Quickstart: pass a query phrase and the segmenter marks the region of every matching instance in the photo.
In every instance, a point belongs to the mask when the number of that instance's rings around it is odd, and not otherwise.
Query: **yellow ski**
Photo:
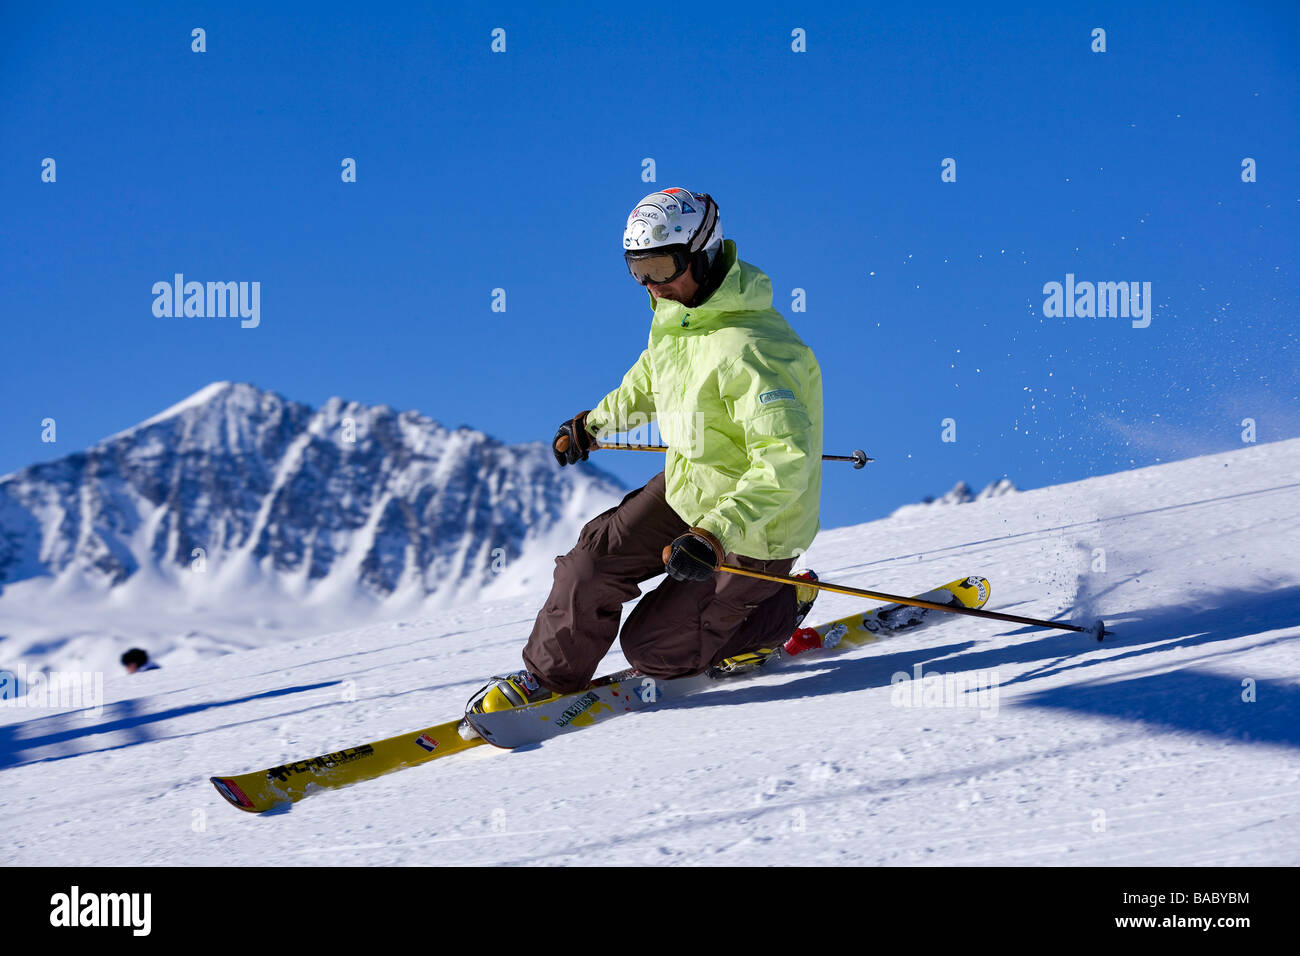
[[[371,743],[264,770],[229,776],[216,776],[209,778],[222,797],[239,809],[256,814],[292,804],[318,791],[335,789],[472,748],[486,742],[507,748],[549,737],[621,713],[686,695],[714,682],[709,674],[656,683],[656,692],[648,696],[639,682],[620,679],[628,675],[621,673],[597,680],[589,690],[535,706],[485,715],[472,715],[470,720],[484,737],[464,739],[459,732],[461,719]],[[836,653],[872,642],[889,633],[909,631],[933,620],[938,612],[897,604],[889,604],[852,614],[814,629],[819,637],[818,650]],[[987,603],[990,583],[981,577],[960,578],[917,597],[938,603],[977,608]],[[772,656],[780,661],[789,655],[777,648]]]
[[[209,778],[219,793],[234,806],[247,812],[260,813],[275,807],[294,803],[320,790],[338,788],[465,750],[483,743],[481,739],[464,740],[457,732],[460,718],[447,723],[305,760],[281,765],[265,770],[229,776],[216,776]]]

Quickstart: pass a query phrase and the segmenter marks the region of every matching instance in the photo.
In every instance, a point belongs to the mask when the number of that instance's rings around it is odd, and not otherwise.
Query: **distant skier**
[[[139,672],[160,669],[160,665],[149,660],[147,652],[139,648],[131,648],[122,655],[120,660],[129,675]]]
[[[809,609],[816,591],[716,571],[723,561],[784,576],[819,530],[822,435],[822,376],[815,356],[773,307],[770,280],[760,269],[738,259],[735,242],[723,238],[717,207],[711,196],[671,187],[642,198],[627,220],[623,242],[628,270],[650,292],[653,314],[648,346],[615,391],[559,428],[552,447],[560,466],[587,460],[593,437],[622,433],[655,420],[668,447],[664,472],[585,525],[573,550],[557,558],[553,587],[523,652],[524,670],[494,679],[469,702],[470,710],[490,713],[586,688],[619,631],[622,604],[640,595],[639,584],[667,571],[668,577],[641,600],[622,627],[621,648],[630,665],[649,677],[668,679],[701,673],[716,664],[785,642]],[[579,338],[571,348],[576,362],[592,360]]]

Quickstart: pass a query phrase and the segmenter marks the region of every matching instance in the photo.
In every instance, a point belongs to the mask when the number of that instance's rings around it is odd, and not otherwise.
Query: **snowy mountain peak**
[[[622,490],[615,480],[590,466],[558,470],[543,443],[508,446],[473,428],[451,431],[422,414],[332,398],[318,410],[246,383],[215,382],[138,425],[98,442],[85,452],[29,467],[0,480],[0,587],[43,580],[108,592],[145,581],[191,593],[239,597],[258,587],[319,599],[356,592],[381,602],[403,591],[413,596],[473,594],[559,528],[570,540],[584,518],[614,502]]]
[[[1020,491],[1009,478],[1004,477],[991,482],[976,495],[965,481],[959,481],[947,493],[940,497],[928,496],[919,503],[905,505],[895,510],[892,515],[906,514],[914,510],[936,505],[943,506],[983,501]]]
[[[222,407],[224,402],[233,395],[237,403],[241,400],[246,403],[254,396],[263,394],[253,386],[225,381],[213,382],[157,414],[123,431],[111,436],[103,441],[108,441],[155,425],[188,413]]]

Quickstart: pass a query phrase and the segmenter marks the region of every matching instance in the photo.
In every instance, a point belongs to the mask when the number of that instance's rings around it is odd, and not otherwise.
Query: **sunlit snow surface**
[[[485,747],[345,789],[313,796],[287,812],[253,817],[226,805],[207,782],[208,775],[249,771],[437,723],[453,716],[486,675],[515,667],[542,593],[453,608],[438,615],[250,649],[131,677],[106,675],[104,712],[96,718],[45,709],[0,709],[0,862],[26,864],[834,864],[1220,865],[1300,863],[1300,439],[944,508],[927,509],[821,535],[805,561],[827,580],[908,593],[971,572],[991,578],[993,608],[1036,617],[1103,615],[1117,633],[1101,645],[1079,635],[960,618],[795,671],[720,686],[707,694],[513,753]],[[891,686],[892,675],[930,673],[985,677],[998,695],[914,706],[909,685]],[[859,606],[852,598],[826,595],[812,614],[823,621]]]

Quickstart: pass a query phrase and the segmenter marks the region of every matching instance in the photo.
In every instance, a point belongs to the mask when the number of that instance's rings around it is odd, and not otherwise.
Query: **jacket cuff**
[[[575,432],[580,432],[591,440],[594,447],[597,429],[592,424],[590,417],[592,410],[588,410],[577,413],[573,419],[575,428]]]

